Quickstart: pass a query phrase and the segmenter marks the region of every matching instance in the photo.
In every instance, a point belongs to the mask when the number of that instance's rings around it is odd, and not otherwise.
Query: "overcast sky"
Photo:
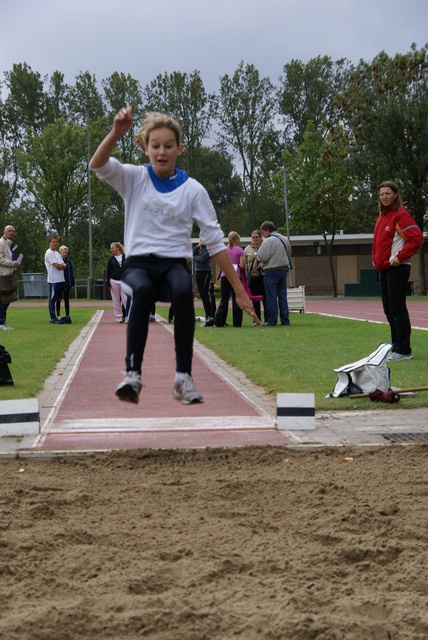
[[[99,82],[116,71],[128,73],[144,87],[159,74],[199,70],[206,89],[210,92],[218,91],[220,75],[233,74],[241,61],[255,66],[263,77],[268,76],[275,85],[283,72],[283,65],[295,58],[305,62],[319,55],[329,55],[334,61],[344,57],[356,63],[361,59],[369,61],[383,49],[390,55],[408,52],[413,41],[419,49],[428,42],[428,0],[123,0],[0,0],[0,79],[16,63],[26,63],[43,77],[57,70],[64,73],[66,83],[73,84],[78,72],[90,71]]]

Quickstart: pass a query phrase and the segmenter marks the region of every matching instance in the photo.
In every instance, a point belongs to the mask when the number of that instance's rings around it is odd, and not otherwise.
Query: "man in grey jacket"
[[[4,230],[3,234],[0,239],[0,276],[11,277],[19,267],[20,263],[14,259],[14,252],[17,248],[17,246],[14,242],[15,228],[11,225],[7,225]],[[13,329],[6,324],[6,315],[8,307],[11,301],[16,299],[16,293],[11,300],[11,297],[14,292],[9,293],[4,293],[2,297],[0,293],[0,330],[11,330]]]
[[[257,258],[261,261],[264,272],[264,283],[266,299],[265,318],[265,326],[276,326],[279,312],[281,325],[290,325],[287,299],[287,277],[288,271],[291,266],[290,255],[291,257],[291,247],[288,239],[284,236],[276,232],[276,227],[271,221],[264,221],[260,228],[264,241],[257,252]]]

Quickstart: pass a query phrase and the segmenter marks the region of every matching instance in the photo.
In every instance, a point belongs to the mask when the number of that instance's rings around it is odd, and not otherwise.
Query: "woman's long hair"
[[[385,208],[380,201],[379,196],[379,192],[381,188],[388,188],[392,190],[397,196],[391,208],[395,211],[404,206],[401,195],[397,186],[394,182],[390,181],[383,181],[379,186],[377,191],[378,195],[378,199],[379,209],[381,215],[385,213],[386,209]]]

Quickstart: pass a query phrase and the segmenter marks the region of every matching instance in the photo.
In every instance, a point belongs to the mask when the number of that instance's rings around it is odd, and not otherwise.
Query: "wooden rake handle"
[[[421,387],[408,388],[402,389],[394,390],[394,393],[398,394],[405,393],[413,392],[424,391],[428,390],[428,386],[423,386]],[[348,396],[350,399],[361,398],[365,398],[369,397],[370,393],[365,393],[361,394],[352,394]]]

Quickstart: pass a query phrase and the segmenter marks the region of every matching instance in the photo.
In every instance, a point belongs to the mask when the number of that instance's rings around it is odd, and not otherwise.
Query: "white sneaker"
[[[0,330],[13,330],[13,328],[9,327],[5,322],[4,324],[0,325]]]
[[[123,323],[124,321],[123,317],[117,317],[116,320],[117,323]]]
[[[401,354],[397,352],[391,352],[387,357],[387,361],[409,360],[413,358],[412,354]]]
[[[173,390],[173,395],[176,400],[181,400],[182,404],[201,403],[203,402],[203,397],[197,390],[193,380],[191,376],[186,373],[182,379],[176,380]]]
[[[123,401],[135,403],[137,404],[139,401],[139,395],[142,388],[144,386],[142,382],[141,374],[135,371],[128,371],[125,375],[123,382],[119,384],[115,392],[119,399]]]
[[[156,318],[155,315],[151,314],[150,314],[149,318],[149,322],[156,322]]]

